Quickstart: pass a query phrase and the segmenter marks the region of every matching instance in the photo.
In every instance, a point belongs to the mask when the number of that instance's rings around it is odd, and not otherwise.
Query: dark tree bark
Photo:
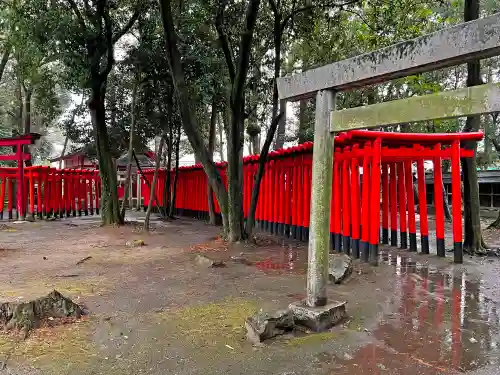
[[[224,152],[224,144],[223,129],[222,112],[219,116],[218,121],[218,127],[219,143],[219,147],[220,159],[222,162],[225,161]]]
[[[69,136],[67,134],[65,137],[64,145],[63,143],[63,148],[61,152],[58,168],[58,169],[62,169],[63,158],[64,158],[66,151],[69,140]]]
[[[450,209],[448,201],[448,194],[447,194],[445,189],[444,182],[442,184],[443,200],[443,204],[445,220],[449,222],[452,222],[452,218]]]
[[[202,164],[205,172],[217,198],[221,211],[225,230],[228,230],[228,195],[224,184],[214,164],[210,159],[208,151],[204,144],[194,113],[189,92],[188,87],[185,81],[185,76],[178,47],[178,37],[175,31],[171,5],[171,0],[159,0],[162,21],[169,65],[176,94],[178,101],[184,131],[194,151],[196,156]]]
[[[4,48],[4,49],[1,60],[0,61],[0,82],[1,82],[5,68],[9,60],[12,48],[11,44],[9,43],[7,43]]]
[[[104,99],[105,95],[105,82],[95,82],[88,105],[91,117],[96,142],[102,193],[100,202],[101,208],[101,217],[103,225],[123,224],[123,219],[121,216],[117,191],[117,173],[115,165],[113,161],[106,124]]]
[[[32,88],[28,88],[22,81],[21,83],[21,89],[23,105],[23,134],[29,134],[31,131],[31,105],[32,95],[33,91]],[[27,160],[26,159],[25,164],[27,167],[32,165],[32,161],[31,158]],[[24,152],[29,155],[29,148],[26,144],[24,147]]]
[[[172,161],[173,143],[173,129],[172,118],[173,108],[172,93],[166,98],[167,104],[166,119],[167,123],[168,133],[168,138],[166,144],[167,148],[166,163],[166,176],[164,184],[163,195],[163,211],[167,216],[170,211],[171,199],[171,173],[170,175]]]
[[[307,120],[307,99],[301,99],[299,105],[299,122],[298,139],[298,143],[300,144],[306,142],[307,140],[306,136],[309,129],[311,125]]]
[[[124,195],[121,210],[121,216],[122,220],[125,220],[125,213],[126,203],[128,198],[129,192],[129,188],[131,180],[131,174],[133,159],[133,148],[135,131],[136,115],[136,106],[137,94],[139,83],[137,77],[134,83],[132,94],[131,113],[131,122],[129,134],[129,147],[127,155],[127,163],[125,180],[124,187]]]
[[[483,239],[480,220],[479,193],[476,158],[477,146],[477,142],[464,142],[463,147],[474,151],[474,157],[461,160],[463,174],[464,198],[464,249],[470,253],[483,252],[486,247]],[[467,62],[467,86],[470,87],[482,84],[480,68],[480,61]],[[465,0],[464,9],[464,21],[467,22],[479,18],[479,0]],[[480,116],[471,116],[467,118],[464,132],[469,132],[478,131],[480,127]]]
[[[163,202],[164,202],[164,211],[166,214],[170,212],[171,200],[171,175],[170,173],[172,165],[173,141],[173,135],[172,124],[170,120],[169,129],[169,135],[167,141],[167,150],[166,173]]]
[[[282,28],[282,18],[283,16],[280,12],[279,7],[279,3],[274,0],[269,0],[274,18],[273,28],[274,50],[275,55],[274,58],[274,71],[273,94],[273,98],[271,119],[275,119],[278,114],[278,107],[280,103],[278,96],[277,79],[279,78],[281,70],[281,50],[284,28]],[[283,147],[285,140],[285,130],[286,125],[285,120],[283,116],[283,120],[279,124],[277,131],[276,138],[273,148],[275,150]]]
[[[254,184],[252,189],[252,193],[250,207],[248,213],[246,225],[246,233],[248,238],[252,238],[255,221],[255,216],[258,200],[260,190],[260,186],[265,169],[265,165],[271,144],[273,139],[281,117],[284,115],[281,112],[277,117],[273,119],[269,130],[267,134],[265,142],[261,151],[259,159],[259,164],[257,172],[254,179]]]
[[[169,217],[172,218],[174,217],[177,188],[178,174],[179,164],[180,146],[181,128],[182,127],[178,126],[177,131],[177,136],[175,144],[175,170],[173,184],[172,201],[170,208]]]
[[[95,3],[95,12],[90,12],[85,9],[81,12],[75,0],[67,0],[72,12],[76,18],[82,37],[82,46],[86,51],[86,59],[89,63],[88,70],[90,97],[87,103],[94,132],[101,180],[102,195],[101,204],[101,217],[103,225],[123,224],[118,198],[117,187],[117,172],[112,157],[106,123],[105,100],[107,79],[114,66],[114,46],[117,41],[130,30],[144,10],[146,2],[139,1],[127,23],[119,30],[113,32],[113,23],[111,19],[110,11],[113,5],[107,0],[101,0]],[[96,32],[88,30],[89,27],[94,30],[96,23],[98,26]]]
[[[257,120],[252,118],[251,120],[249,117],[249,122],[247,126],[247,133],[249,137],[249,153],[254,155],[260,153],[260,132],[261,130],[257,123]]]
[[[498,142],[497,138],[496,140],[494,135],[493,135],[484,140],[486,140],[486,141],[491,143],[491,144],[494,148],[496,153],[500,156],[500,142]],[[497,218],[494,222],[490,224],[488,228],[494,228],[499,229],[500,227],[500,211],[499,209]],[[493,123],[493,129],[496,129],[498,122],[500,112],[496,112],[491,114]]]
[[[224,6],[219,7],[216,19],[216,27],[228,69],[231,82],[230,107],[231,111],[231,125],[226,131],[228,142],[228,166],[227,170],[228,182],[228,191],[229,241],[235,242],[245,238],[244,228],[243,205],[243,158],[245,106],[245,95],[244,91],[249,68],[252,42],[260,4],[260,0],[249,0],[245,16],[244,28],[241,35],[238,49],[239,53],[236,66],[234,63],[228,39],[223,27],[224,13]]]
[[[490,229],[500,229],[500,212],[499,210],[498,215],[494,222],[493,222],[487,227]]]
[[[212,100],[211,110],[210,127],[209,131],[208,148],[209,156],[213,162],[213,156],[215,145],[216,132],[217,116],[217,105],[215,95]],[[209,224],[213,225],[217,225],[217,219],[215,211],[215,204],[213,195],[213,191],[210,185],[211,184],[207,184],[207,194],[209,213]]]

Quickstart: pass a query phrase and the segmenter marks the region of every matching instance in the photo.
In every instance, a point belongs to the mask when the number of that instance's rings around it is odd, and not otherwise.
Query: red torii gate
[[[0,138],[0,147],[15,147],[15,151],[9,154],[0,155],[0,161],[5,161],[10,160],[17,161],[17,178],[16,201],[16,208],[20,219],[24,219],[26,215],[26,200],[24,190],[25,190],[24,181],[24,161],[29,160],[31,157],[29,153],[24,152],[24,146],[34,144],[36,140],[40,139],[41,135],[36,133],[29,133],[21,136],[6,138]]]

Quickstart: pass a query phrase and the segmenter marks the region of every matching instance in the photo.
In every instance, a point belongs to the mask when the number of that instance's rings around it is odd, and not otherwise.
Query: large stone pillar
[[[335,94],[329,90],[317,92],[315,119],[315,127],[312,172],[312,188],[309,243],[308,252],[307,293],[306,303],[308,307],[324,306],[327,302],[326,287],[328,279],[328,265],[330,242],[330,208],[332,185],[332,174],[334,138],[331,132],[330,122],[331,112],[335,107]]]

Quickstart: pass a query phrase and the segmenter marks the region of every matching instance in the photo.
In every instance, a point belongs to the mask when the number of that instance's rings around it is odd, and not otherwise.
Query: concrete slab
[[[302,301],[295,302],[289,305],[290,310],[293,312],[295,323],[306,327],[315,332],[320,332],[325,331],[339,323],[345,318],[347,317],[346,308],[347,301],[342,302],[336,301],[329,303],[324,306],[312,307],[307,306],[304,300]]]

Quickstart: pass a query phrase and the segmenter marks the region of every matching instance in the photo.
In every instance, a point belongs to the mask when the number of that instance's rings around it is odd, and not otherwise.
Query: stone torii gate
[[[314,316],[325,315],[333,307],[327,305],[328,256],[330,247],[330,213],[334,133],[347,130],[362,129],[436,119],[443,119],[482,114],[500,111],[500,85],[488,84],[457,90],[336,111],[336,95],[340,92],[407,76],[461,64],[470,61],[500,55],[500,13],[488,17],[461,24],[418,38],[301,73],[280,78],[277,83],[280,100],[294,101],[315,96],[316,100],[310,230],[308,256],[307,291],[305,306]],[[456,254],[462,254],[462,244],[455,243]],[[376,255],[377,249],[371,249]]]

